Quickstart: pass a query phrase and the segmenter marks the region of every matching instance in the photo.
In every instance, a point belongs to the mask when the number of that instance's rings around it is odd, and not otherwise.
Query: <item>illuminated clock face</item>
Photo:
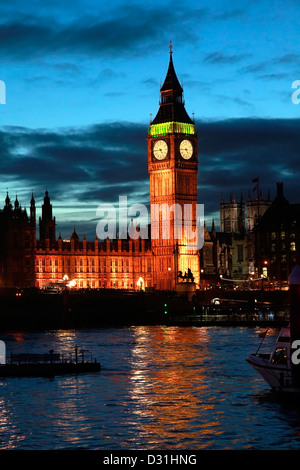
[[[168,147],[167,143],[163,140],[158,140],[160,141],[155,142],[153,149],[153,153],[156,159],[159,160],[163,160],[166,156],[168,151]]]
[[[193,148],[192,143],[188,140],[183,140],[180,144],[180,153],[182,157],[183,158],[187,160],[191,158],[193,154]]]

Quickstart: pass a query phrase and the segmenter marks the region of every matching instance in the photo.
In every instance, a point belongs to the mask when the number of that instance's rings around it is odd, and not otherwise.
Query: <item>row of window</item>
[[[131,272],[129,268],[118,269],[104,270],[99,269],[97,272],[95,269],[91,269],[91,271],[88,267],[87,269],[81,268],[80,267],[76,269],[75,268],[74,273],[107,273],[105,272],[112,273],[127,273]],[[71,270],[63,269],[59,269],[59,267],[53,266],[48,269],[47,270],[45,266],[37,266],[36,272],[41,273],[51,272],[54,273],[62,273],[68,271],[68,272]],[[145,269],[149,273],[151,273],[151,266],[149,266]]]
[[[82,259],[78,260],[75,257],[74,262],[73,271],[79,273],[88,272],[123,272],[125,273],[130,271],[130,266],[129,259],[121,260],[113,260],[109,263],[106,262],[106,259],[101,260],[98,264],[94,259],[87,263]],[[70,271],[71,269],[70,259],[63,259],[61,263],[58,258],[47,260],[47,263],[44,257],[43,259],[37,259],[36,266],[37,272],[49,272]],[[139,268],[137,269],[142,270],[142,259],[137,259],[134,264],[134,268]],[[147,260],[145,268],[148,272],[151,272],[151,261]]]
[[[278,260],[278,257],[274,255],[272,256],[271,257],[271,263],[275,263],[280,260],[281,263],[286,263],[287,261],[287,255],[285,254],[281,254],[280,258]],[[291,256],[289,259],[291,263],[295,265],[297,261],[296,256]]]
[[[287,237],[287,233],[285,231],[281,231],[280,234],[280,238],[283,240],[287,239],[285,238],[290,238],[291,240],[295,240],[296,236],[296,234],[292,232],[293,233],[290,233],[289,237]],[[272,240],[276,240],[277,238],[277,232],[271,232],[271,238]]]
[[[296,242],[293,241],[288,244],[287,243],[283,241],[280,245],[280,247],[279,247],[281,251],[286,251],[286,250],[288,247],[290,251],[296,251]],[[276,243],[272,243],[271,248],[271,252],[276,252],[277,250],[278,245]]]

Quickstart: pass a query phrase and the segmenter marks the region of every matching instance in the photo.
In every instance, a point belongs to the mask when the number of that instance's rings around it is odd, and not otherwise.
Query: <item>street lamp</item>
[[[167,279],[168,285],[170,290],[172,290],[172,281],[170,277],[170,275],[168,281]],[[168,267],[168,271],[170,274],[171,270],[171,267]]]
[[[204,287],[204,283],[203,276],[202,276],[204,272],[204,271],[203,267],[200,271],[201,275],[200,273],[200,283],[202,287],[203,290]]]

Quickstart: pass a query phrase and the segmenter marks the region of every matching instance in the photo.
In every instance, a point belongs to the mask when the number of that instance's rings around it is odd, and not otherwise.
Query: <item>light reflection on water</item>
[[[136,344],[132,351],[134,371],[132,377],[133,387],[130,393],[130,397],[134,404],[134,414],[141,419],[141,427],[144,434],[148,435],[152,444],[159,444],[162,440],[183,448],[189,440],[195,439],[198,433],[205,431],[203,424],[198,420],[199,414],[199,390],[207,389],[209,385],[204,383],[203,377],[199,372],[199,367],[202,363],[205,356],[206,344],[209,340],[206,330],[192,329],[173,329],[169,332],[161,329],[155,329],[150,337],[146,329],[138,331],[136,338]],[[205,428],[217,428],[218,422],[214,419],[211,423],[206,423]],[[205,409],[213,408],[213,403],[201,405]],[[188,423],[194,423],[192,429],[187,429]]]
[[[0,449],[187,449],[298,449],[300,441],[300,407],[290,404],[278,403],[273,397],[265,383],[245,361],[248,354],[255,351],[259,343],[258,328],[226,328],[216,327],[198,328],[164,327],[158,326],[74,331],[64,331],[2,335],[0,339],[6,342],[7,352],[46,352],[53,349],[67,355],[72,353],[76,345],[89,351],[101,361],[102,371],[98,374],[44,378],[7,378],[0,381]],[[272,347],[277,331],[270,331],[266,339],[266,347]]]

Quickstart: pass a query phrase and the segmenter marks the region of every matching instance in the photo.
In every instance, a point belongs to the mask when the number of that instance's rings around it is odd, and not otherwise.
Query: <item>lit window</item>
[[[267,267],[263,267],[262,269],[263,277],[266,278],[268,277],[268,268]]]

